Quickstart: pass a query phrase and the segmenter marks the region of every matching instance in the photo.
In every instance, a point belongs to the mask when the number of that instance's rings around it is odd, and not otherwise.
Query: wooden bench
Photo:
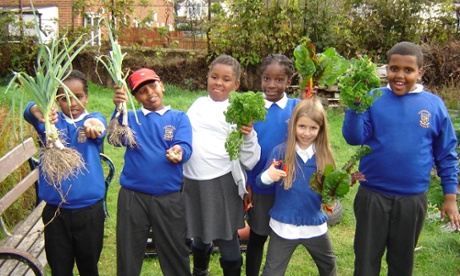
[[[40,201],[37,194],[35,207],[25,220],[17,225],[12,233],[7,229],[2,217],[5,211],[25,193],[32,185],[37,192],[38,179],[39,175],[38,170],[38,162],[34,157],[38,150],[32,138],[28,138],[21,144],[0,158],[0,183],[21,166],[23,163],[28,162],[31,167],[31,172],[6,193],[0,200],[0,225],[6,236],[0,243],[0,275],[44,275],[44,269],[47,264],[46,255],[44,248],[44,226],[41,217],[43,209],[46,204],[44,201]],[[111,159],[107,156],[101,153],[101,161],[103,165],[105,175],[106,195],[107,197],[107,191],[115,172],[115,168]],[[108,217],[105,197],[104,202],[104,211]]]
[[[0,200],[0,224],[7,238],[3,239],[0,248],[0,275],[44,275],[44,268],[46,265],[46,256],[44,246],[43,224],[41,218],[42,211],[45,205],[44,201],[38,202],[38,196],[36,206],[23,222],[16,226],[11,234],[3,222],[2,217],[5,211],[25,193],[32,185],[36,189],[37,182],[39,175],[37,167],[30,163],[32,167],[31,172],[6,193]],[[0,182],[5,179],[25,162],[30,162],[38,150],[32,138],[28,138],[21,144],[0,158]]]

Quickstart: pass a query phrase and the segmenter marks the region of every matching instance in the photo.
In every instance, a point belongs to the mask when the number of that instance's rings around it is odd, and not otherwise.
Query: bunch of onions
[[[85,168],[85,163],[80,153],[75,149],[66,147],[65,143],[55,125],[50,122],[50,115],[55,105],[56,98],[59,87],[63,88],[64,95],[69,102],[70,98],[74,98],[79,102],[70,90],[62,81],[66,76],[66,72],[70,72],[73,60],[77,55],[90,41],[80,44],[83,36],[79,36],[70,46],[67,38],[54,38],[49,44],[45,44],[40,38],[35,70],[35,77],[31,76],[24,72],[14,72],[14,75],[7,87],[6,92],[14,88],[24,93],[30,94],[32,99],[42,113],[45,121],[45,127],[46,141],[42,141],[44,146],[40,155],[40,163],[41,169],[48,183],[52,184],[61,195],[64,203],[66,192],[62,191],[62,181],[75,176]],[[35,17],[36,25],[38,31],[38,22]]]
[[[101,62],[108,72],[115,84],[121,87],[127,94],[130,100],[133,109],[135,109],[134,102],[130,93],[128,93],[128,88],[126,82],[127,74],[124,74],[122,70],[122,64],[126,53],[122,53],[121,48],[117,40],[112,33],[112,29],[106,19],[106,24],[111,44],[112,49],[109,53],[109,55],[96,56],[96,61]],[[135,135],[135,132],[128,126],[128,113],[126,103],[124,102],[117,107],[117,112],[109,124],[107,138],[110,143],[115,146],[123,146],[124,142],[128,147],[133,148],[138,146]],[[137,124],[139,122],[136,113],[134,112]],[[122,116],[122,121],[120,125],[120,116]]]

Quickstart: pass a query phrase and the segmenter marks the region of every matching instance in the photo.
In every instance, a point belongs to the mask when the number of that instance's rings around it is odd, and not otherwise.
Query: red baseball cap
[[[152,70],[147,68],[142,68],[133,72],[127,79],[129,87],[130,87],[131,91],[135,91],[136,89],[140,87],[140,85],[148,81],[160,81],[160,79],[158,75]]]

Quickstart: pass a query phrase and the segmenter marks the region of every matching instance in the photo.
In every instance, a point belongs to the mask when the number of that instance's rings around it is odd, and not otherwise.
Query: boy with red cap
[[[139,110],[127,112],[129,127],[135,132],[137,147],[131,147],[125,144],[124,166],[120,176],[120,187],[117,210],[117,275],[140,275],[150,228],[152,228],[155,245],[163,275],[190,275],[190,269],[189,250],[186,244],[186,228],[185,211],[182,190],[183,164],[190,158],[192,151],[192,131],[189,119],[185,113],[163,105],[163,99],[164,87],[157,74],[152,69],[142,68],[132,73],[127,80],[132,94],[142,106]],[[116,107],[119,103],[129,101],[126,92],[121,87],[116,86],[113,101]],[[136,121],[134,112],[136,112],[139,122]],[[122,120],[123,113],[118,120]]]

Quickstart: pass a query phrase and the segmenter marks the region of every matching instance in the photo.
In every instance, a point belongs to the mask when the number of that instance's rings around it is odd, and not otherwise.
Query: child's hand
[[[252,193],[252,189],[251,186],[247,185],[246,184],[246,189],[248,192],[248,193],[244,195],[244,200],[243,198],[244,203],[244,207],[245,211],[253,207]]]
[[[458,230],[460,230],[460,216],[456,200],[456,195],[454,194],[448,194],[444,195],[444,201],[441,208],[441,221],[443,221],[444,220],[446,215],[447,215],[452,227]]]
[[[252,132],[253,128],[253,124],[251,123],[247,125],[242,125],[241,129],[240,130],[243,135],[247,135]]]
[[[42,123],[44,123],[45,122],[43,114],[40,110],[37,105],[33,105],[30,109],[30,113]],[[51,111],[49,115],[50,123],[52,124],[56,124],[58,121],[58,117],[56,105],[53,104],[52,110]]]
[[[182,161],[182,156],[183,152],[181,147],[179,145],[175,145],[166,151],[166,156],[169,161],[173,163],[178,163]]]
[[[120,103],[125,102],[127,103],[128,99],[126,92],[122,89],[122,87],[117,85],[117,86],[113,87],[115,88],[115,93],[113,99],[114,104],[115,104],[117,107]]]
[[[276,161],[274,158],[273,161],[267,171],[268,171],[268,176],[275,182],[276,182],[283,178],[287,176],[286,172],[283,170],[278,169],[274,166],[277,166],[279,161]]]
[[[93,139],[95,139],[102,135],[103,132],[104,134],[105,128],[105,127],[103,123],[99,120],[95,118],[88,118],[84,123],[84,129],[86,137]]]

